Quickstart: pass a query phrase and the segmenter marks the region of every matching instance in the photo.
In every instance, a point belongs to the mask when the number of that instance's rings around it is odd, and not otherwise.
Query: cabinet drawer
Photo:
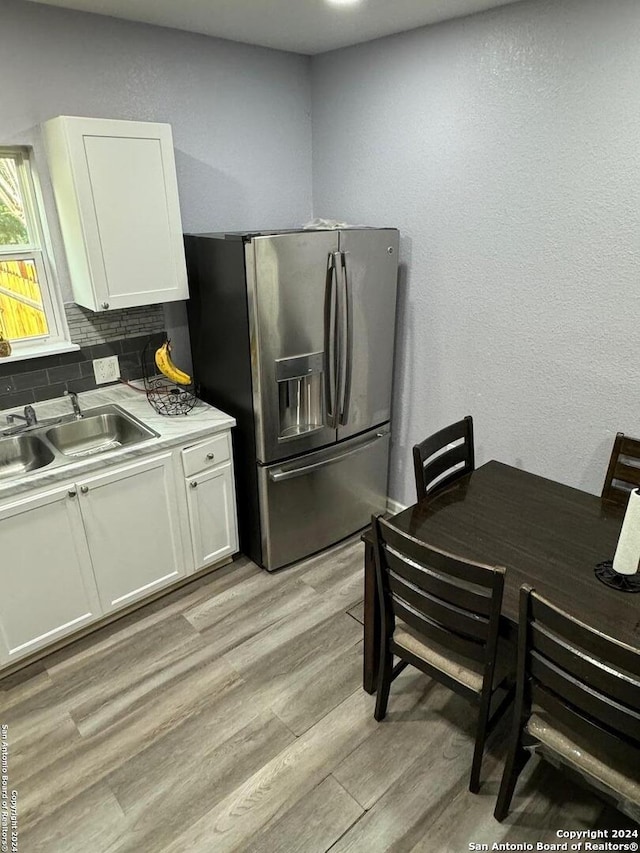
[[[182,462],[185,475],[188,477],[206,470],[230,459],[231,453],[229,432],[225,432],[201,442],[194,446],[182,451]]]

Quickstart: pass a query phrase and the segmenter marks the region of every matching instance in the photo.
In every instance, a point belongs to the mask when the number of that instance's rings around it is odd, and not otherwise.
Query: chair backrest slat
[[[575,675],[578,679],[606,696],[609,690],[614,689],[616,694],[610,698],[640,709],[640,680],[620,671],[619,677],[612,679],[610,666],[596,658],[592,657],[549,632],[546,628],[534,623],[531,627],[533,638],[533,646],[547,659],[560,668]]]
[[[399,601],[408,603],[420,614],[438,623],[446,629],[478,641],[487,640],[489,620],[485,617],[448,603],[430,595],[392,572],[389,579],[394,605]]]
[[[467,415],[463,420],[445,427],[413,447],[414,470],[418,500],[421,500],[474,470],[475,462],[473,427],[473,418]],[[456,466],[461,466],[447,476],[443,475]],[[454,447],[448,449],[448,445],[461,442]]]
[[[640,743],[640,713],[620,704],[609,697],[591,688],[581,680],[571,675],[536,652],[532,652],[529,657],[528,666],[530,674],[537,683],[564,698],[578,711],[599,720],[611,729],[615,730]]]
[[[477,661],[485,662],[495,654],[504,581],[504,569],[462,560],[418,541],[398,529],[381,517],[373,517],[372,524],[376,545],[376,562],[385,618],[400,618],[425,637],[451,650]]]
[[[450,576],[471,584],[491,590],[496,583],[495,568],[481,564],[462,560],[437,549],[429,547],[381,519],[385,543],[398,553],[418,564],[429,568],[437,572],[443,577]]]
[[[603,487],[601,497],[605,500],[625,505],[627,503],[630,491],[634,488],[640,487],[640,440],[629,437],[619,431],[615,438]],[[629,463],[629,460],[638,460],[638,467]]]
[[[467,416],[460,421],[456,422],[445,427],[428,437],[421,443],[424,448],[427,455],[425,458],[434,454],[440,449],[445,446],[466,437],[469,426],[468,422],[473,420],[471,416]]]
[[[430,485],[439,478],[446,472],[466,462],[468,454],[467,449],[463,443],[446,450],[423,464],[423,477],[427,490],[430,491]],[[455,470],[454,474],[459,473]]]
[[[634,745],[624,738],[612,733],[609,729],[603,727],[598,720],[587,717],[573,709],[559,698],[538,684],[533,684],[531,688],[531,701],[542,714],[549,719],[558,722],[561,728],[574,734],[575,738],[584,742],[592,742],[597,744],[599,749],[614,754]]]
[[[386,551],[389,568],[398,575],[428,593],[444,601],[488,617],[491,611],[491,589],[457,579],[450,575],[443,575],[437,572],[434,568],[418,564],[407,558],[403,558],[391,549],[387,547]]]
[[[543,699],[550,694],[574,715],[580,716],[590,723],[608,730],[610,734],[640,746],[640,651],[617,641],[583,624],[527,587],[521,589],[521,614],[525,617],[527,629],[523,634],[526,651],[524,658],[525,676],[531,688]]]
[[[393,604],[394,615],[412,628],[426,639],[434,641],[445,648],[479,662],[485,661],[487,654],[485,644],[475,642],[450,631],[420,614],[404,602],[396,600]]]
[[[635,487],[640,486],[640,467],[627,464],[621,460],[619,460],[614,470],[614,480],[616,480],[626,484],[630,487],[624,491],[630,491]]]
[[[590,656],[606,661],[613,660],[616,669],[626,670],[628,673],[638,675],[640,662],[640,652],[584,624],[550,603],[538,594],[532,594],[529,599],[530,619],[533,625],[545,627],[559,638],[564,639],[567,646],[586,652],[590,652]]]

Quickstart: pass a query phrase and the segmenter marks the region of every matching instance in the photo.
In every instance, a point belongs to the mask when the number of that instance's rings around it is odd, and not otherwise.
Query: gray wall
[[[72,296],[37,125],[45,119],[62,114],[169,122],[173,130],[184,231],[292,226],[311,219],[311,114],[308,58],[300,56],[191,34],[15,0],[0,0],[0,144],[34,144],[36,163],[43,182],[60,282],[65,300]],[[166,309],[173,336],[181,338],[177,355],[184,363],[184,311],[181,305]]]
[[[545,0],[523,3],[313,58],[312,66],[314,215],[400,227],[402,269],[390,493],[398,502],[412,503],[411,445],[435,429],[468,413],[474,414],[478,463],[494,458],[596,493],[600,490],[615,431],[640,434],[640,359],[637,353],[640,328],[640,4],[635,0]]]
[[[61,113],[166,121],[173,125],[184,230],[288,227],[316,215],[400,227],[403,238],[390,496],[402,502],[411,502],[410,446],[429,432],[470,411],[476,419],[478,462],[494,457],[597,493],[615,430],[637,434],[640,400],[636,351],[640,294],[640,112],[636,106],[640,82],[640,5],[634,0],[534,0],[321,56],[314,59],[14,0],[0,0],[0,141],[33,144],[38,166],[43,154],[36,124]],[[45,169],[41,167],[64,294],[70,290]],[[174,335],[185,335],[183,314],[171,308],[167,316]],[[313,174],[312,167],[311,103],[313,107]]]

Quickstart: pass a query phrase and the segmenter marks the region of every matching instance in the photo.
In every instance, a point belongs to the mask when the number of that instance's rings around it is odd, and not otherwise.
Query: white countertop
[[[198,400],[194,409],[186,415],[172,416],[160,416],[147,400],[143,392],[122,384],[79,394],[78,398],[82,411],[109,404],[116,404],[157,433],[158,437],[150,438],[135,445],[117,449],[81,459],[70,460],[69,464],[47,470],[46,466],[18,477],[0,480],[0,500],[5,500],[26,491],[43,488],[62,482],[71,481],[109,465],[125,462],[197,440],[235,426],[234,418]],[[72,411],[70,398],[63,397],[52,400],[34,404],[38,420],[42,421],[68,414]],[[23,409],[18,407],[0,411],[0,430],[6,422],[6,415],[13,412],[22,413]]]

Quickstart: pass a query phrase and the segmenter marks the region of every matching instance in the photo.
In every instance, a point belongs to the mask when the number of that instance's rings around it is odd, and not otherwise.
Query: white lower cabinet
[[[78,481],[79,500],[92,564],[103,612],[109,613],[176,581],[186,573],[180,537],[178,500],[171,452],[102,474]]]
[[[31,653],[99,618],[100,608],[80,511],[77,490],[73,482],[0,507],[0,545],[2,552],[0,567],[0,663],[5,664]]]
[[[224,464],[196,475],[187,480],[187,498],[192,549],[196,570],[216,562],[224,557],[235,553],[238,548],[234,480],[231,462]]]
[[[214,564],[237,551],[237,527],[233,470],[230,458],[230,436],[227,431],[199,444],[118,465],[106,465],[102,472],[44,490],[35,491],[0,504],[0,669],[86,626],[173,583],[192,572]],[[205,470],[183,479],[194,468],[214,465]],[[180,466],[181,452],[190,460],[186,469]]]

